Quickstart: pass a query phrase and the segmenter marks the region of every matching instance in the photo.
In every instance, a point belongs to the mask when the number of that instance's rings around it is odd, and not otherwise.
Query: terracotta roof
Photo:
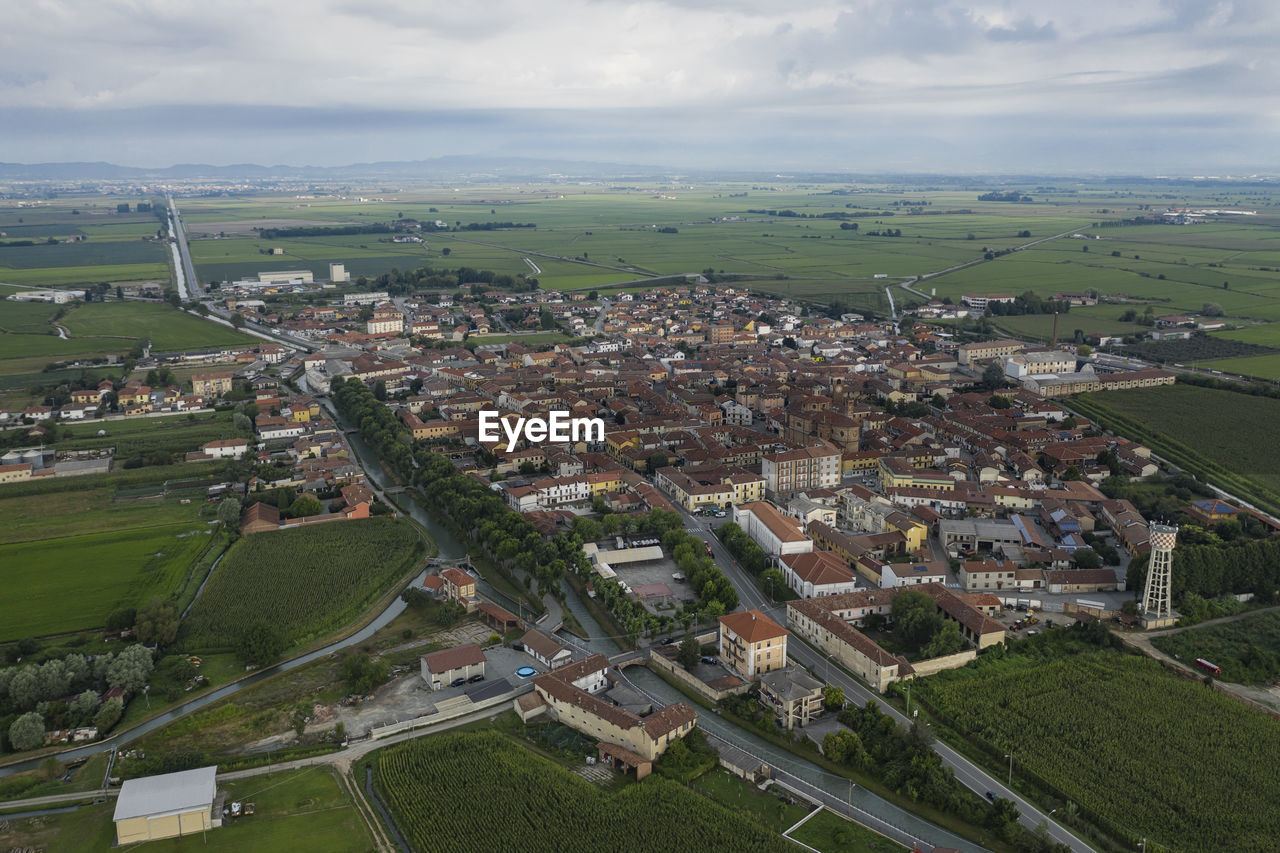
[[[546,660],[552,660],[559,654],[565,651],[565,647],[547,635],[536,629],[530,629],[521,639],[522,644],[533,651]]]
[[[464,587],[470,585],[474,585],[476,582],[474,578],[466,572],[460,569],[454,568],[445,569],[441,574],[442,578],[457,587]]]
[[[687,724],[695,722],[697,718],[696,712],[685,702],[678,702],[660,709],[647,717],[643,718],[642,725],[651,738],[657,739],[674,731]]]
[[[754,643],[778,637],[784,637],[788,635],[788,631],[759,610],[754,609],[726,615],[719,618],[721,625],[734,633],[748,643]]]
[[[483,664],[485,659],[481,648],[475,644],[468,644],[435,652],[421,657],[429,672],[436,674],[444,673],[469,665]]]
[[[817,586],[853,582],[854,575],[841,558],[831,551],[820,550],[800,554],[782,555],[781,560],[802,580]]]

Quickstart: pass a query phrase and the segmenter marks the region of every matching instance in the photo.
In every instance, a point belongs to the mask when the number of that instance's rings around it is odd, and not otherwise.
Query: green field
[[[376,518],[364,520],[342,521],[288,530],[261,533],[242,538],[229,550],[183,623],[179,638],[189,649],[207,651],[231,650],[246,629],[265,621],[290,644],[308,641],[346,624],[388,591],[392,584],[416,566],[425,552],[425,544],[412,523],[404,519]]]
[[[175,309],[166,304],[127,302],[85,303],[67,314],[63,322],[73,335],[118,336],[131,339],[150,339],[154,352],[164,352],[252,344],[256,339],[221,325]],[[131,340],[125,348],[132,346]]]
[[[1271,354],[1234,358],[1220,359],[1204,363],[1199,366],[1227,373],[1231,373],[1271,380],[1280,380],[1280,352]]]
[[[824,853],[897,853],[907,848],[858,824],[852,822],[829,810],[825,809],[788,836]]]
[[[1245,804],[1277,802],[1280,797],[1280,776],[1273,771],[1280,758],[1280,730],[1270,718],[1196,682],[1173,675],[1152,659],[1098,650],[1053,659],[1030,653],[982,656],[976,665],[939,674],[919,683],[916,694],[938,719],[982,747],[994,766],[1003,766],[1001,756],[1014,754],[1013,777],[1035,777],[1132,845],[1142,836],[1170,850],[1262,850],[1280,835],[1280,812],[1271,808],[1249,808]]]
[[[181,589],[191,565],[210,542],[208,527],[185,522],[168,525],[0,545],[0,575],[8,592],[0,602],[0,642],[100,627],[112,611],[123,606],[140,606],[153,596],[166,597]]]
[[[374,753],[375,787],[413,850],[481,851],[534,849],[567,851],[640,850],[758,851],[788,849],[787,843],[768,829],[659,775],[609,794],[545,758],[536,755],[497,733],[445,733],[404,743]],[[459,803],[502,803],[502,819],[457,820]]]
[[[98,533],[104,530],[118,531],[137,528],[160,527],[182,523],[197,525],[203,512],[206,521],[213,518],[215,510],[199,498],[183,505],[178,497],[117,498],[115,488],[101,485],[89,486],[82,480],[78,488],[52,493],[18,496],[0,495],[0,517],[6,520],[0,531],[0,545]]]
[[[1180,384],[1172,386],[1078,395],[1071,405],[1113,430],[1150,446],[1154,451],[1220,487],[1227,489],[1265,508],[1280,509],[1280,400],[1196,386]]]
[[[159,452],[178,454],[198,450],[201,445],[214,440],[237,437],[230,412],[210,413],[205,412],[150,418],[136,418],[112,421],[95,421],[83,424],[71,422],[64,426],[65,431],[56,446],[63,451],[114,447],[117,460],[126,460]]]
[[[269,853],[303,850],[319,853],[360,853],[375,849],[366,824],[331,768],[320,766],[260,775],[237,781],[218,783],[228,794],[227,801],[254,802],[255,815],[234,820],[225,819],[221,828],[197,836],[148,842],[141,848],[150,851],[247,851]],[[9,821],[0,830],[0,843],[7,849],[38,849],[56,853],[63,851],[107,850],[114,845],[115,835],[112,819],[114,799],[102,804],[84,807],[72,813]]]
[[[1199,627],[1152,639],[1153,646],[1188,663],[1198,658],[1203,658],[1221,667],[1220,679],[1228,681],[1259,684],[1274,682],[1280,675],[1280,613],[1270,612],[1251,615],[1233,622],[1205,627]]]

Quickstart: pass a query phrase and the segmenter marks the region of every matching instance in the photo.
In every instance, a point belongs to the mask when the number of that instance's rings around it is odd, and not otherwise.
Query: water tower
[[[1167,627],[1175,623],[1179,616],[1172,610],[1171,582],[1172,552],[1175,546],[1178,527],[1171,525],[1152,523],[1149,529],[1151,550],[1143,597],[1141,612],[1144,627],[1148,629]]]

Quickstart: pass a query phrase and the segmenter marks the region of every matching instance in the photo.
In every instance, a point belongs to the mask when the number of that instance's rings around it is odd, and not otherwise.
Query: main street
[[[1033,831],[1043,823],[1055,842],[1065,844],[1078,853],[1092,851],[1090,847],[997,779],[940,740],[935,739],[933,746],[960,782],[985,799],[988,791],[1010,800],[1018,807],[1020,824]],[[737,591],[742,607],[759,609],[782,625],[786,624],[785,605],[776,604],[759,590],[754,580],[715,535],[713,525],[680,509],[684,525],[690,533],[703,538],[711,544],[716,564],[721,567]],[[793,635],[788,647],[789,656],[810,669],[831,684],[843,688],[847,700],[864,704],[873,700],[878,701],[882,710],[904,725],[911,725],[911,720],[891,706],[838,666],[833,666],[829,658]]]

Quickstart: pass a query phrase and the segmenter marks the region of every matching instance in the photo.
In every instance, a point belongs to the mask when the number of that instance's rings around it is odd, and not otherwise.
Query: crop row
[[[768,830],[666,779],[655,776],[610,795],[547,760],[528,751],[494,732],[445,734],[411,741],[379,752],[374,767],[379,793],[392,810],[397,826],[414,850],[484,851],[505,850],[552,850],[589,853],[602,850],[697,850],[701,851],[784,850],[785,841]],[[459,803],[490,803],[493,809],[460,818]]]
[[[209,651],[233,648],[248,629],[260,623],[270,625],[288,644],[304,641],[339,626],[375,600],[396,579],[405,575],[424,552],[424,543],[411,524],[399,519],[377,518],[364,520],[344,521],[275,532],[261,533],[241,539],[227,552],[183,623],[179,639],[189,648]]]
[[[1261,849],[1280,835],[1280,811],[1249,805],[1280,802],[1280,778],[1274,769],[1280,761],[1280,733],[1273,721],[1200,684],[1171,675],[1153,660],[1107,652],[1093,652],[1051,662],[1016,656],[927,679],[918,688],[926,705],[955,729],[985,746],[992,755],[1014,754],[1014,774],[1022,772],[1051,787],[1107,823],[1119,834],[1150,838],[1175,850]]]

